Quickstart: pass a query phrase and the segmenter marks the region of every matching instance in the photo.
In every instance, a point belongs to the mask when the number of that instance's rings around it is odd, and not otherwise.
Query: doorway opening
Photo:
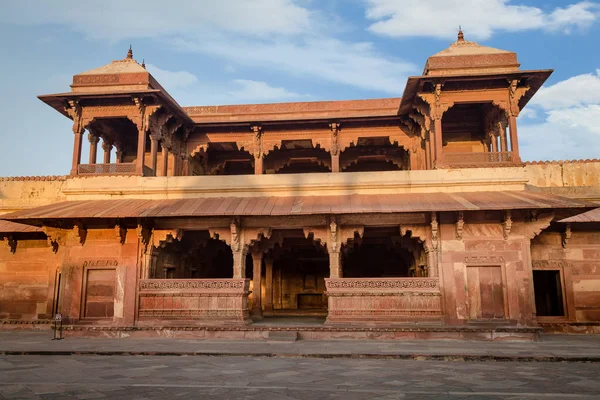
[[[563,295],[560,270],[534,270],[533,275],[535,299],[536,308],[537,312],[537,316],[546,317],[563,317],[565,316]]]

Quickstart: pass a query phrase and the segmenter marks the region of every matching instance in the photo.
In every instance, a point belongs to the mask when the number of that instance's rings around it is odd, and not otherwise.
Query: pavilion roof
[[[380,98],[378,99],[325,101],[258,104],[220,105],[183,107],[184,111],[197,123],[215,123],[258,122],[276,121],[349,118],[372,117],[385,117],[396,116],[401,98]]]
[[[41,228],[34,226],[3,220],[0,220],[0,234],[5,233],[23,233],[42,232]]]
[[[594,207],[591,203],[538,192],[522,191],[505,191],[501,192],[434,193],[375,194],[369,195],[357,194],[336,196],[299,196],[215,197],[157,200],[130,199],[108,200],[86,200],[62,202],[7,214],[0,217],[10,221],[19,221],[41,225],[43,220],[60,219],[96,219],[141,218],[196,217],[232,216],[265,216],[339,214],[428,212],[494,210],[527,209],[556,209],[587,208]]]
[[[600,222],[600,207],[592,210],[567,218],[561,220],[558,222],[567,223],[574,223],[572,222],[579,223]]]

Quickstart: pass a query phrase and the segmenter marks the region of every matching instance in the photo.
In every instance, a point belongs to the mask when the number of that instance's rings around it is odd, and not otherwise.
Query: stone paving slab
[[[600,364],[595,363],[461,362],[398,360],[318,359],[242,357],[157,357],[153,356],[131,357],[109,356],[6,356],[0,356],[0,399],[136,399],[140,400],[184,398],[249,399],[345,399],[486,399],[598,399],[600,394]]]
[[[0,331],[0,354],[11,355],[25,354],[40,355],[189,355],[287,357],[324,358],[437,359],[454,360],[539,361],[573,361],[600,362],[600,335],[542,335],[539,341],[507,342],[435,340],[406,341],[366,341],[346,340],[324,341],[301,340],[294,342],[251,340],[184,339],[178,338],[94,338],[68,337],[62,340],[51,340],[52,334],[48,331]]]

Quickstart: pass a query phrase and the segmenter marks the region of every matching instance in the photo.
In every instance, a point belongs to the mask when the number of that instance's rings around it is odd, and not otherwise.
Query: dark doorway
[[[564,309],[560,270],[534,270],[533,273],[535,300],[537,312],[537,316],[564,316]]]

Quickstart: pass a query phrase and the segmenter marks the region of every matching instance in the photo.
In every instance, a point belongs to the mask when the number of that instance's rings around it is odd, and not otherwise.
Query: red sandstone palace
[[[541,329],[575,332],[600,332],[600,160],[524,163],[519,154],[518,115],[553,71],[520,69],[516,54],[466,41],[461,33],[450,47],[428,58],[422,75],[409,78],[401,98],[222,106],[181,107],[129,51],[126,58],[74,76],[70,92],[39,96],[42,101],[73,121],[72,167],[69,176],[0,179],[0,320],[5,328],[43,325],[60,312],[70,332],[147,332],[159,329],[195,336],[264,338],[277,329],[295,329],[304,338],[361,337],[534,338]],[[321,323],[296,323],[306,316],[323,318]],[[82,141],[90,140],[90,155],[82,154]]]

